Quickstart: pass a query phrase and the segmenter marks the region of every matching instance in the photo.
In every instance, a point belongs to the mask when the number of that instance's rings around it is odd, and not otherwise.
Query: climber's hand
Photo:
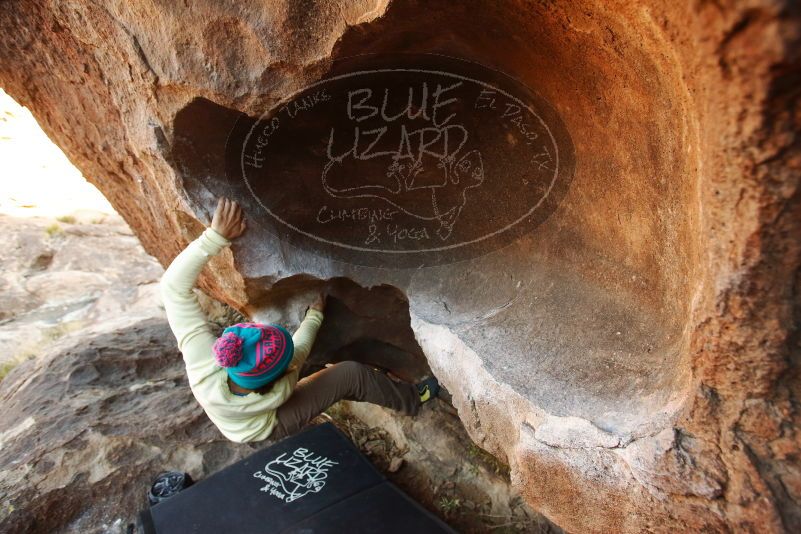
[[[236,202],[221,196],[212,219],[211,228],[227,239],[232,240],[240,236],[245,231],[246,226],[241,209]]]
[[[326,296],[324,293],[320,293],[315,301],[310,305],[310,309],[313,309],[318,311],[323,312],[324,308],[325,308]]]

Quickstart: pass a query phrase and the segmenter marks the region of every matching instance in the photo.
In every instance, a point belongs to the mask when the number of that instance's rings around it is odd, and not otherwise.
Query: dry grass
[[[398,448],[385,430],[378,428],[372,428],[365,424],[357,418],[343,410],[338,402],[329,408],[322,416],[331,422],[350,438],[353,443],[369,458],[378,469],[384,472],[391,472],[393,467],[395,471],[400,465],[401,460],[407,451]]]
[[[15,360],[11,360],[9,361],[5,361],[0,364],[0,382],[17,366],[22,362]]]
[[[493,472],[509,480],[510,476],[510,469],[508,465],[500,461],[496,457],[479,447],[474,443],[470,443],[468,447],[468,455],[471,459],[482,463]]]
[[[54,237],[63,233],[63,230],[59,224],[55,223],[53,223],[45,228],[45,231],[50,238]]]
[[[394,474],[403,463],[403,458],[408,451],[398,448],[387,432],[383,429],[370,427],[348,412],[347,408],[338,403],[331,407],[314,422],[321,423],[327,421],[335,425],[383,472],[389,475],[393,481],[420,501],[423,505],[460,530],[469,533],[479,532],[512,533],[528,532],[546,534],[554,532],[546,525],[529,515],[519,497],[516,502],[510,502],[510,513],[502,515],[493,514],[490,502],[474,502],[475,496],[463,493],[461,487],[445,476],[423,478],[398,476],[404,472]],[[509,467],[479,447],[471,443],[464,448],[470,465],[482,465],[484,469],[476,469],[475,476],[480,479],[483,472],[493,472],[508,479]],[[421,484],[427,487],[421,491],[416,491],[407,484],[411,484],[416,487]],[[445,479],[432,487],[433,478]]]
[[[50,347],[54,342],[71,333],[83,328],[86,324],[82,321],[72,321],[59,323],[43,330],[41,337],[24,345],[14,354],[6,360],[0,363],[0,380],[4,379],[10,371],[26,360],[34,358]]]

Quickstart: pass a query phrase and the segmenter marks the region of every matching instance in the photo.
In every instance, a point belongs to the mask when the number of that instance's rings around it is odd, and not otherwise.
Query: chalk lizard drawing
[[[432,180],[422,161],[422,156],[408,163],[404,158],[393,157],[386,170],[386,177],[390,180],[384,184],[369,183],[351,187],[336,187],[332,185],[329,174],[343,160],[331,160],[324,168],[322,175],[322,183],[326,192],[333,197],[346,198],[379,198],[407,214],[421,220],[438,222],[437,235],[444,241],[449,237],[467,202],[467,191],[484,184],[484,172],[482,156],[480,150],[471,150],[463,155],[457,160],[455,155],[438,158],[435,166],[442,171]],[[444,205],[443,197],[446,188],[450,191],[457,190],[456,200]],[[430,203],[419,202],[419,196],[409,192],[417,191],[426,192],[430,195]],[[428,177],[424,184],[420,178],[424,173]],[[443,193],[438,197],[438,190]]]

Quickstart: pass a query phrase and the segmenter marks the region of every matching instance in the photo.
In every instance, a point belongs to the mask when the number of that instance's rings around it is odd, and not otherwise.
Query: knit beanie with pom
[[[257,389],[269,383],[283,374],[292,359],[294,348],[292,338],[288,331],[279,325],[251,323],[242,323],[226,328],[221,336],[215,342],[212,349],[217,364],[225,369],[232,381],[241,387],[249,389]]]

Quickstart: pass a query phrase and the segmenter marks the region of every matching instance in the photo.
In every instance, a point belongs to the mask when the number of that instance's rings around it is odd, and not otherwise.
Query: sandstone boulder
[[[64,336],[82,337],[106,328],[113,329],[151,317],[164,316],[158,292],[158,281],[164,269],[146,253],[120,217],[111,217],[101,224],[96,215],[91,219],[96,223],[74,219],[63,221],[41,217],[24,218],[0,215],[0,244],[7,252],[0,260],[2,270],[0,304],[0,362],[14,363],[38,354],[53,341]]]
[[[70,345],[58,345],[41,357],[21,364],[0,383],[0,398],[4,409],[0,419],[0,484],[1,491],[0,530],[7,532],[126,532],[139,510],[147,506],[147,488],[162,470],[183,470],[198,480],[253,452],[252,446],[231,443],[219,434],[192,397],[186,379],[182,359],[175,346],[174,338],[164,319],[147,319],[134,325]]]

